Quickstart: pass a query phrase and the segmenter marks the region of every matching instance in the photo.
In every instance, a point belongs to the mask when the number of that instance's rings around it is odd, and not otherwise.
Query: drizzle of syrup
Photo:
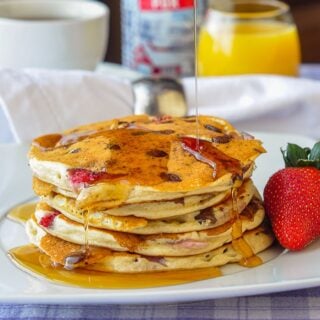
[[[7,215],[8,218],[16,222],[23,224],[31,217],[32,213],[34,213],[36,207],[36,203],[28,203],[20,205],[19,205],[11,209]]]
[[[88,213],[87,211],[84,215],[84,232],[85,230],[84,235],[85,237],[84,242],[85,246],[85,250],[87,253],[90,249],[89,241],[88,237],[89,227],[89,220]]]
[[[82,140],[86,138],[91,135],[93,135],[98,132],[95,130],[87,130],[89,131],[75,132],[71,133],[63,136],[58,142],[58,145],[61,146],[66,146]]]
[[[232,198],[232,205],[233,215],[235,219],[235,221],[232,226],[232,238],[235,239],[240,238],[242,234],[242,220],[240,219],[240,215],[238,203],[237,198],[238,193],[238,189],[234,187],[235,188],[232,188],[231,196]]]
[[[197,0],[194,0],[194,68],[195,78],[194,76],[195,82],[195,99],[196,119],[196,138],[197,136],[196,143],[196,149],[199,150],[199,146],[200,136],[199,131],[200,126],[199,119],[198,96],[198,58],[197,49],[198,43],[197,34],[197,30],[198,18],[197,20],[198,14],[197,9],[198,5]]]
[[[244,257],[240,260],[239,264],[246,267],[255,267],[262,264],[263,263],[260,257],[256,256],[249,245],[248,244],[243,238],[238,238],[240,239],[235,239],[232,241],[232,245],[235,251],[236,251]]]
[[[258,256],[256,255],[254,255],[251,257],[240,259],[242,260],[238,263],[242,266],[247,267],[249,268],[258,266],[262,264],[263,263],[262,259]]]
[[[197,184],[202,185],[209,183],[225,175],[242,176],[242,167],[240,161],[229,156],[214,146],[210,141],[199,140],[197,148],[197,139],[188,137],[181,138],[176,135],[164,135],[153,132],[149,132],[147,137],[135,134],[142,131],[135,129],[115,129],[100,132],[92,135],[89,139],[76,143],[65,148],[57,147],[45,152],[33,147],[29,153],[40,161],[59,161],[63,159],[64,165],[74,168],[68,171],[68,179],[77,192],[85,186],[106,181],[114,186],[107,191],[113,194],[116,188],[122,192],[113,199],[120,202],[125,201],[131,187],[135,185],[146,186],[154,186],[157,190],[174,191],[180,191],[189,190],[191,185]],[[185,153],[193,154],[194,158],[184,157]],[[177,179],[167,181],[168,177],[177,177]],[[202,169],[204,174],[200,176],[197,171]],[[194,170],[189,167],[194,164],[198,169]],[[171,159],[177,158],[176,162]],[[205,167],[209,165],[209,170]]]
[[[242,221],[240,217],[240,213],[238,203],[238,191],[239,183],[236,181],[231,193],[232,199],[232,205],[233,213],[235,220],[232,226],[232,246],[236,252],[238,252],[243,258],[238,262],[240,266],[249,267],[255,267],[262,264],[263,262],[260,257],[256,256],[248,244],[242,236]]]
[[[187,151],[193,155],[197,160],[203,162],[207,164],[213,168],[213,173],[214,177],[224,170],[230,172],[233,176],[240,177],[242,176],[242,170],[240,161],[236,159],[230,157],[225,154],[218,149],[213,146],[211,142],[205,140],[201,140],[197,138],[189,137],[182,137],[181,140],[183,149]]]
[[[80,247],[78,251],[74,252],[71,253],[64,257],[64,268],[68,270],[72,270],[76,268],[78,263],[79,263],[86,260],[90,257],[91,252],[91,248],[89,242],[89,222],[88,213],[84,213],[84,221],[83,225],[84,233],[83,245]]]
[[[84,230],[84,245],[82,249],[82,252],[84,257],[88,257],[90,254],[89,236],[89,216],[88,212],[85,212],[84,215],[84,226],[83,224]],[[74,262],[77,263],[78,261]]]
[[[88,288],[113,289],[132,289],[154,287],[175,285],[208,279],[221,276],[221,271],[217,268],[207,268],[192,270],[186,270],[162,272],[144,273],[133,274],[127,273],[109,273],[90,270],[78,268],[73,270],[67,270],[59,266],[52,266],[50,258],[33,245],[27,245],[12,249],[8,252],[10,257],[16,265],[24,270],[45,278],[56,283]]]

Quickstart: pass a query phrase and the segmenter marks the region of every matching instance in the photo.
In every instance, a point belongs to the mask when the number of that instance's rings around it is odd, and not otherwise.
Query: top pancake
[[[160,119],[147,116],[132,116],[124,118],[83,126],[61,134],[49,135],[35,139],[29,153],[30,165],[36,177],[55,186],[64,194],[72,194],[78,201],[79,207],[86,207],[99,203],[107,207],[113,207],[125,203],[179,198],[183,195],[188,195],[223,191],[231,188],[236,178],[240,179],[249,168],[256,157],[264,151],[259,140],[245,138],[227,122],[219,118],[200,116],[198,130],[195,117],[179,118],[164,118]],[[201,140],[198,145],[195,138],[197,131]]]

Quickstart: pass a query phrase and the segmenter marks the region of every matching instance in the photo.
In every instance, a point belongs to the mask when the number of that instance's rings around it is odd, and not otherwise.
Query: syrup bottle
[[[169,77],[190,76],[194,75],[194,0],[121,0],[122,36],[122,63],[126,66],[141,72],[147,75],[153,75]],[[207,2],[206,0],[197,1],[197,12],[199,12],[199,22],[204,14]]]

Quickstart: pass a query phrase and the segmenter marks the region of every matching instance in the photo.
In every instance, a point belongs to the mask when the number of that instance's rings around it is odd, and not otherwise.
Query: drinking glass
[[[198,42],[198,76],[249,74],[278,74],[290,76],[298,76],[300,59],[300,49],[298,33],[288,5],[282,2],[274,0],[223,0],[221,1],[212,1],[203,24],[200,30]]]

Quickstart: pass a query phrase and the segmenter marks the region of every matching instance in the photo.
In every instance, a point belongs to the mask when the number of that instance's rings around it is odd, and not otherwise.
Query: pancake
[[[233,262],[245,262],[256,253],[270,246],[274,239],[265,220],[265,213],[261,199],[251,179],[257,157],[265,151],[260,141],[249,135],[240,133],[228,122],[220,118],[205,116],[176,118],[164,116],[159,118],[144,115],[125,117],[82,126],[60,133],[35,138],[29,151],[29,164],[33,174],[33,189],[40,199],[33,216],[26,222],[26,232],[31,242],[40,248],[54,262],[69,268],[78,267],[106,272],[124,272],[129,273],[203,268],[219,266]]]
[[[229,197],[224,202],[215,200],[220,196],[207,195],[191,196],[168,202],[156,202],[142,203],[134,205],[126,205],[117,208],[101,211],[84,212],[76,207],[74,199],[64,197],[58,194],[53,195],[41,198],[43,201],[53,208],[57,210],[70,219],[83,224],[85,220],[88,225],[93,227],[140,234],[171,233],[178,233],[203,230],[219,226],[227,222],[233,218],[233,201],[229,191],[228,193]],[[239,189],[237,195],[237,208],[240,213],[249,203],[253,196],[257,192],[251,180],[246,180]],[[157,220],[149,220],[154,218],[157,217]]]
[[[29,163],[35,177],[54,186],[56,192],[76,198],[79,208],[100,207],[111,208],[124,204],[173,199],[194,195],[222,192],[230,189],[237,180],[241,180],[252,166],[254,159],[264,151],[260,141],[244,137],[225,121],[212,117],[200,117],[199,135],[201,139],[198,144],[195,139],[196,125],[194,118],[172,118],[164,120],[146,117],[130,117],[130,123],[124,118],[101,124],[95,124],[61,134],[44,136],[34,140],[29,153]]]
[[[227,191],[218,193],[212,193],[197,195],[162,201],[161,200],[157,201],[142,202],[135,204],[130,204],[108,209],[101,208],[99,211],[103,214],[108,214],[114,216],[134,216],[152,220],[155,219],[167,218],[192,212],[204,209],[213,205],[220,203],[230,196],[231,192],[232,191],[228,190]],[[41,199],[62,212],[64,210],[73,213],[78,216],[82,216],[85,210],[77,207],[77,204],[75,199],[55,193],[51,193],[47,196],[42,197]],[[97,212],[98,209],[90,208],[89,212]]]
[[[33,191],[39,196],[47,196],[51,197],[55,194],[59,194],[69,198],[72,198],[76,200],[76,204],[79,209],[100,210],[108,208],[119,208],[126,204],[136,204],[148,202],[161,202],[168,201],[169,206],[172,207],[172,200],[190,197],[193,195],[207,197],[208,194],[215,194],[219,196],[219,199],[224,199],[227,194],[229,194],[234,186],[234,181],[229,181],[230,184],[228,188],[224,186],[222,191],[216,188],[216,192],[211,192],[212,188],[201,189],[201,192],[194,191],[185,193],[165,192],[160,193],[150,190],[144,193],[146,197],[144,200],[139,198],[134,192],[131,194],[131,198],[124,203],[118,200],[110,198],[114,197],[114,193],[118,193],[119,191],[115,185],[113,190],[112,186],[106,184],[91,186],[89,192],[86,189],[82,190],[82,195],[77,196],[76,192],[71,190],[66,190],[44,181],[34,176],[33,177]],[[252,163],[246,170],[243,175],[243,180],[246,180],[250,178],[254,169],[254,163]],[[92,202],[94,193],[96,199],[104,198],[103,193],[109,192],[109,200]],[[87,197],[86,199],[79,200],[80,196]],[[241,184],[240,180],[237,181],[237,187]],[[157,211],[155,219],[159,216],[159,211]],[[99,195],[99,189],[102,195]],[[120,212],[120,210],[116,210],[116,212]],[[183,212],[179,213],[183,215]],[[163,214],[167,216],[167,213]],[[149,218],[153,218],[149,216]]]
[[[239,262],[245,258],[249,258],[252,254],[256,254],[270,247],[274,241],[274,237],[268,226],[263,225],[245,233],[242,238],[238,239],[238,245],[226,244],[221,247],[206,253],[184,257],[152,257],[124,252],[115,252],[104,248],[96,247],[91,247],[89,255],[84,255],[82,246],[65,241],[51,235],[35,225],[36,231],[31,229],[30,236],[31,242],[40,248],[43,252],[47,254],[55,264],[61,264],[67,268],[84,267],[89,270],[95,270],[105,272],[118,272],[129,273],[148,272],[193,269],[222,266],[229,263]],[[239,250],[239,242],[246,250]]]
[[[70,242],[85,246],[86,240],[89,245],[104,247],[117,251],[128,251],[150,256],[181,256],[192,255],[210,251],[221,246],[234,238],[233,229],[234,219],[218,227],[213,228],[201,231],[195,231],[183,233],[144,235],[135,235],[131,233],[118,232],[90,227],[86,232],[83,224],[72,221],[59,212],[52,209],[41,210],[41,208],[35,211],[35,216],[27,222],[27,230],[31,228],[37,229],[31,225],[38,225],[52,235]],[[242,222],[238,237],[247,230],[251,230],[261,224],[265,216],[261,201],[255,198],[247,207],[239,217]]]

